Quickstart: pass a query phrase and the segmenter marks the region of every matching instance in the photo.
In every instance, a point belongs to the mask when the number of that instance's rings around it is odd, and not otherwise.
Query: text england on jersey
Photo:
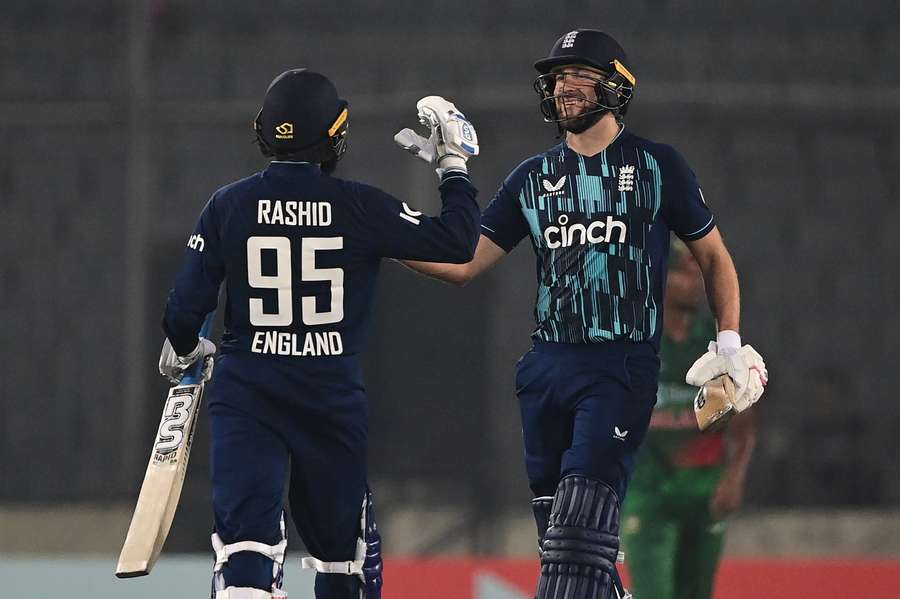
[[[316,356],[339,355],[343,354],[343,342],[340,332],[307,332],[302,338],[302,343],[297,334],[277,331],[256,331],[251,346],[251,352],[262,354],[269,354],[289,356]]]

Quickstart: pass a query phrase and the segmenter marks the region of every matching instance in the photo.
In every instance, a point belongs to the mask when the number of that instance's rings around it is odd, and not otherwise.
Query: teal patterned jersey
[[[509,253],[524,238],[529,235],[536,257],[537,284],[534,337],[548,342],[591,343],[618,340],[649,342],[658,348],[662,319],[662,301],[670,231],[687,241],[701,238],[714,228],[714,219],[704,200],[695,176],[676,149],[638,137],[625,129],[605,150],[589,158],[573,151],[565,142],[523,162],[507,178],[482,216],[482,233]]]

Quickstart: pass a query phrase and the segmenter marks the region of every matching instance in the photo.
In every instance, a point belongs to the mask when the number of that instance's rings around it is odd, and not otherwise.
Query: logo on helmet
[[[275,139],[293,139],[293,124],[289,122],[285,122],[275,127],[276,132]]]
[[[578,34],[578,31],[571,31],[564,36],[561,48],[564,49],[573,47],[576,38]]]

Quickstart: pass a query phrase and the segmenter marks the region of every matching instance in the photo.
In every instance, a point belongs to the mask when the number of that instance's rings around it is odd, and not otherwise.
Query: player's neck
[[[566,142],[571,149],[577,153],[586,156],[593,156],[603,151],[617,138],[624,126],[619,124],[611,113],[607,113],[595,124],[585,131],[578,134],[567,132],[566,137]]]

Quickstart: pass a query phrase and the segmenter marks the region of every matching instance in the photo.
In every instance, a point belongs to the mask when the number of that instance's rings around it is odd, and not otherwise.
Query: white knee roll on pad
[[[282,591],[275,593],[251,587],[226,587],[228,588],[216,592],[215,599],[287,599],[287,594]]]

